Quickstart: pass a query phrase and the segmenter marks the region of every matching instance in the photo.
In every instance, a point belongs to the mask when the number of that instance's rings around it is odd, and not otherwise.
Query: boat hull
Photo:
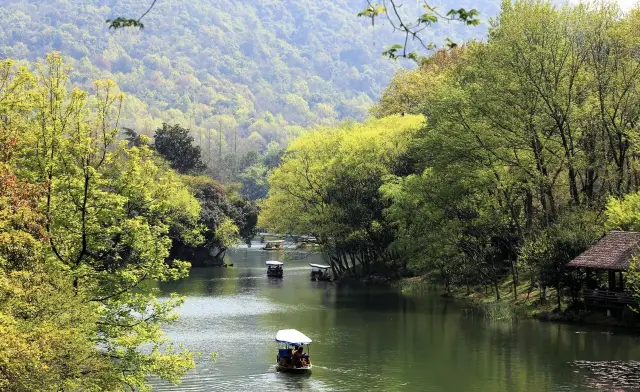
[[[325,276],[327,275],[311,274],[310,279],[312,281],[331,281],[331,277]]]
[[[281,367],[278,363],[276,366],[276,370],[280,372],[286,373],[301,374],[310,374],[312,371],[312,364],[308,367],[302,368],[298,368],[282,366]]]

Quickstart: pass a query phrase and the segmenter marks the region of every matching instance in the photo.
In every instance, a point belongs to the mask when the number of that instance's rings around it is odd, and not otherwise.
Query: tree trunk
[[[517,291],[518,281],[517,266],[515,261],[514,260],[510,260],[511,271],[512,275],[514,294],[514,299],[518,300],[517,299]]]

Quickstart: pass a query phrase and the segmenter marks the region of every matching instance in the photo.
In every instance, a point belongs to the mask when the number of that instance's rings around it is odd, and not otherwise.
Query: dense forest
[[[486,42],[474,42],[449,50],[441,50],[423,61],[418,69],[398,72],[372,111],[379,119],[337,128],[321,128],[305,135],[288,147],[281,165],[271,174],[269,196],[263,206],[261,225],[284,231],[317,233],[336,272],[344,276],[360,277],[373,274],[388,277],[420,273],[446,288],[491,288],[500,300],[498,286],[508,279],[513,282],[513,296],[524,290],[555,288],[558,308],[564,296],[576,298],[585,277],[567,270],[566,264],[609,229],[638,230],[640,179],[637,142],[640,113],[639,11],[635,9],[623,15],[615,4],[556,6],[544,1],[505,2],[499,17],[493,21]]]
[[[356,15],[367,5],[363,0],[315,1],[187,1],[169,0],[158,2],[152,13],[146,16],[144,30],[112,31],[104,22],[107,18],[143,12],[144,2],[128,0],[39,1],[6,0],[0,8],[0,58],[34,61],[53,51],[61,52],[73,64],[72,81],[88,90],[95,79],[113,79],[128,96],[123,107],[122,125],[151,137],[162,122],[181,125],[189,130],[202,151],[203,160],[218,181],[266,184],[266,171],[271,168],[264,159],[256,160],[252,153],[274,155],[308,126],[319,124],[329,125],[348,118],[362,120],[400,64],[380,56],[384,48],[402,38],[391,34],[390,27],[381,22],[375,25]],[[473,37],[481,38],[487,26],[467,27],[459,23],[443,23],[438,28],[425,31],[426,38],[440,43],[447,37],[459,41]],[[477,7],[485,19],[497,12],[496,2],[483,0],[472,4],[456,4]],[[250,196],[265,194],[267,188],[263,186],[244,192]]]

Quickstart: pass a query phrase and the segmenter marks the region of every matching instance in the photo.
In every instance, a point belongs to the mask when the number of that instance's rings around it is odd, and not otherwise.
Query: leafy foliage
[[[189,187],[200,202],[201,210],[198,223],[203,229],[203,243],[195,245],[187,243],[179,238],[175,238],[172,250],[172,257],[185,259],[196,265],[205,265],[209,262],[214,261],[220,263],[227,248],[236,243],[239,237],[248,242],[255,236],[258,211],[254,203],[246,199],[237,193],[237,189],[230,187],[226,189],[216,181],[206,176],[183,177],[184,183]]]
[[[80,288],[73,289],[70,277],[62,272],[59,265],[45,258],[47,248],[46,217],[39,208],[39,200],[46,187],[18,177],[14,174],[15,156],[22,142],[23,125],[16,113],[27,106],[21,98],[32,87],[33,79],[25,69],[16,69],[10,60],[0,63],[0,112],[5,113],[5,120],[0,125],[0,389],[7,391],[52,391],[70,389],[95,390],[99,387],[114,389],[118,378],[109,370],[108,361],[96,350],[93,339],[97,332],[98,305],[88,301],[88,293]]]
[[[437,52],[421,61],[419,69],[398,72],[372,113],[387,122],[390,133],[403,127],[392,122],[403,116],[424,114],[426,121],[422,129],[398,140],[405,153],[397,155],[395,147],[381,144],[394,159],[394,169],[376,173],[367,162],[354,169],[342,155],[340,133],[310,133],[292,144],[283,162],[270,178],[271,191],[264,210],[264,220],[283,231],[306,232],[331,228],[327,236],[337,241],[368,238],[366,249],[376,251],[377,244],[384,244],[392,274],[406,267],[450,288],[457,287],[492,287],[499,300],[501,283],[510,277],[516,298],[520,281],[529,282],[529,290],[555,287],[560,308],[562,295],[580,291],[581,274],[570,274],[565,264],[605,232],[603,211],[608,210],[609,227],[634,229],[636,194],[640,190],[637,148],[639,111],[638,10],[622,15],[614,4],[557,6],[545,1],[526,0],[504,3],[500,16],[493,22],[486,42],[473,42]],[[279,204],[293,209],[300,218],[295,224],[291,218],[274,214]],[[364,138],[353,150],[364,157],[363,148],[371,142]],[[372,237],[374,226],[390,236]],[[350,174],[334,169],[337,160]],[[357,258],[354,267],[366,268],[366,263]],[[382,214],[371,214],[382,204]]]
[[[378,190],[387,176],[404,169],[398,162],[402,162],[412,136],[422,123],[422,116],[392,116],[384,119],[368,121],[362,124],[346,124],[338,128],[319,129],[304,135],[289,146],[280,165],[269,178],[270,187],[269,196],[262,206],[259,225],[284,233],[314,233],[331,256],[331,262],[337,273],[356,275],[384,270],[390,260],[387,251],[394,234],[384,220],[383,211],[387,204]]]
[[[109,29],[113,29],[115,30],[128,27],[136,27],[140,29],[144,29],[144,25],[141,21],[153,8],[156,4],[158,0],[153,0],[150,5],[148,9],[137,19],[129,19],[121,17],[114,19],[107,19],[105,23],[109,24]]]
[[[572,285],[564,265],[600,235],[604,228],[597,212],[602,211],[609,196],[637,191],[634,157],[628,154],[635,131],[637,80],[623,76],[640,72],[640,65],[632,55],[635,45],[627,26],[635,24],[635,13],[621,19],[615,6],[603,5],[595,9],[568,6],[557,8],[546,2],[522,1],[503,5],[503,11],[491,29],[487,44],[474,43],[434,58],[409,75],[399,75],[374,111],[379,115],[402,111],[423,113],[429,117],[429,127],[416,142],[419,165],[425,172],[399,180],[388,192],[395,201],[389,210],[390,216],[411,239],[427,245],[427,250],[408,241],[396,243],[408,250],[411,260],[419,260],[435,278],[460,285],[492,283],[498,296],[497,283],[510,273],[514,282],[525,276],[531,280],[531,285],[562,287]],[[620,104],[628,108],[620,112],[612,108]],[[403,80],[409,80],[416,90],[406,86]]]
[[[2,149],[0,209],[0,291],[0,343],[3,347],[0,363],[3,369],[1,382],[16,390],[117,390],[127,385],[144,391],[146,377],[152,373],[174,383],[193,365],[193,354],[167,343],[159,324],[175,319],[174,308],[182,302],[181,297],[159,302],[154,290],[143,283],[147,280],[163,281],[180,278],[188,274],[188,263],[168,259],[172,237],[194,245],[203,240],[199,224],[200,206],[175,173],[160,161],[145,142],[136,147],[117,140],[123,96],[112,81],[96,81],[93,95],[69,86],[68,69],[58,54],[53,54],[32,73],[7,61],[2,64],[2,111],[7,118],[0,126],[0,138],[7,143]]]
[[[199,146],[193,146],[193,137],[189,135],[189,131],[177,124],[171,126],[164,123],[161,128],[157,128],[154,139],[154,149],[165,159],[169,162],[172,168],[179,172],[184,174],[196,172],[199,172],[205,169],[205,165],[201,160],[201,150]]]

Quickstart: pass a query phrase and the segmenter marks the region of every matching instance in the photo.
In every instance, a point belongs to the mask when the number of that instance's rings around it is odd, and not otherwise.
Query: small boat
[[[311,281],[331,281],[331,275],[330,271],[332,267],[327,265],[315,264],[308,264],[312,268],[311,275]]]
[[[279,330],[275,336],[275,340],[278,344],[278,352],[276,360],[276,370],[281,372],[302,373],[310,373],[312,369],[312,365],[310,361],[308,350],[309,346],[313,341],[302,333],[294,329]],[[302,348],[304,353],[298,363],[294,363],[295,359],[293,352]],[[305,344],[307,347],[307,353],[304,349]]]
[[[282,278],[283,276],[283,263],[278,261],[266,261],[267,269],[267,276],[275,277],[279,277]]]
[[[269,240],[271,241],[267,241],[265,245],[262,249],[265,250],[279,250],[283,248],[284,240]]]

